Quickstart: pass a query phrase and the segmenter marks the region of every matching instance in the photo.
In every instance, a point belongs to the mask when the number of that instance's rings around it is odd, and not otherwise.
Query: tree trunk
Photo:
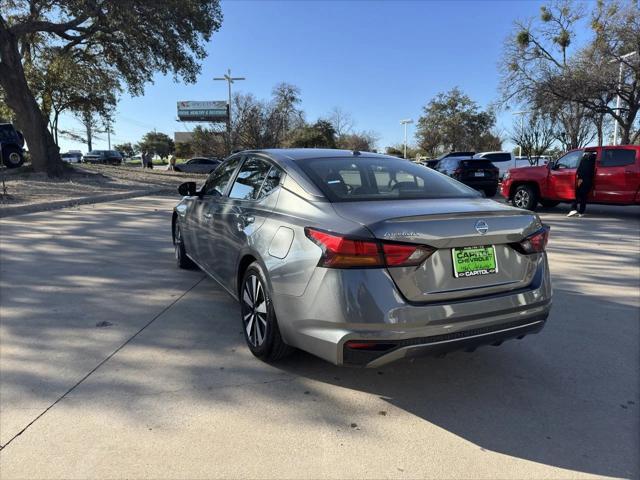
[[[0,84],[6,92],[5,100],[7,104],[15,114],[16,122],[22,129],[31,155],[32,167],[37,172],[43,172],[52,177],[61,177],[64,171],[64,166],[59,154],[59,150],[49,129],[47,120],[43,116],[33,95],[28,86],[22,64],[17,42],[14,36],[7,31],[0,28]]]

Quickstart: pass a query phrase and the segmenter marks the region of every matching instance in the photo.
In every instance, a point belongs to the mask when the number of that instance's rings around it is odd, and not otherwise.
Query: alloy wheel
[[[176,260],[180,260],[181,252],[180,250],[182,241],[180,228],[176,225],[174,243],[175,254]]]
[[[514,205],[517,207],[521,208],[525,208],[529,204],[530,198],[529,192],[525,190],[518,190],[515,194],[513,200]]]
[[[242,291],[242,316],[246,334],[249,341],[254,347],[258,347],[262,345],[266,339],[267,329],[267,307],[265,294],[263,285],[259,278],[255,275],[250,275],[245,280]]]

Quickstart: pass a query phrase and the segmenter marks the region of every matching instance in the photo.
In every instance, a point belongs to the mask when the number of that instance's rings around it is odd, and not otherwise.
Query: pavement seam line
[[[126,346],[142,332],[166,312],[207,278],[205,274],[188,289],[163,309],[116,349],[105,358],[57,399],[30,422],[21,430],[7,441],[4,445],[0,445],[0,451],[2,451],[14,440],[21,435],[30,427],[42,417],[57,404],[66,397],[82,383]]]

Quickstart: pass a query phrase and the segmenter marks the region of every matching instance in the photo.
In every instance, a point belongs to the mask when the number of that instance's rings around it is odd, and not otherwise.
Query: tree
[[[136,146],[137,150],[147,152],[153,155],[157,155],[162,159],[166,158],[174,152],[175,145],[173,140],[167,135],[160,132],[153,131],[145,134],[140,142]]]
[[[341,108],[336,106],[331,111],[328,117],[329,123],[330,121],[335,131],[338,138],[340,138],[352,132],[355,123],[350,113],[345,111]]]
[[[344,134],[338,137],[336,144],[338,148],[350,150],[363,151],[365,152],[374,150],[377,139],[377,135],[372,132],[363,131],[358,133]]]
[[[489,137],[495,124],[495,114],[491,111],[482,111],[474,101],[456,87],[448,92],[439,94],[424,107],[423,114],[418,121],[416,135],[420,149],[426,151],[428,155],[435,157],[441,152],[453,150],[473,150],[496,139]]]
[[[117,74],[112,68],[105,68],[85,58],[82,52],[70,51],[61,51],[55,47],[48,50],[39,57],[37,64],[33,64],[29,71],[29,78],[31,89],[40,103],[40,107],[43,114],[48,120],[50,130],[54,137],[54,141],[58,145],[59,121],[60,115],[66,111],[71,111],[81,115],[85,112],[90,112],[104,118],[110,116],[116,105],[116,95],[121,89]]]
[[[336,134],[334,129],[330,122],[326,120],[319,120],[312,125],[306,125],[294,131],[288,143],[289,147],[314,148],[336,148]]]
[[[543,155],[550,149],[557,137],[554,124],[550,116],[533,113],[523,119],[522,128],[519,127],[515,128],[511,135],[512,142],[521,147],[522,155],[530,158],[534,156],[539,156]]]
[[[192,142],[176,142],[174,153],[177,158],[186,159],[194,155]]]
[[[225,133],[221,130],[214,128],[208,128],[197,125],[192,132],[191,140],[189,143],[193,155],[204,156],[213,156],[223,158],[228,152],[228,147],[225,142]]]
[[[125,142],[127,143],[118,144],[114,145],[114,149],[119,152],[126,158],[132,158],[137,153],[137,149],[129,142]]]
[[[141,0],[126,0],[115,2],[60,0],[53,2],[46,0],[0,0],[0,86],[5,90],[7,103],[15,115],[17,124],[23,129],[32,155],[32,165],[35,170],[46,172],[51,176],[62,175],[63,165],[53,136],[47,128],[47,119],[40,108],[28,81],[24,68],[35,63],[39,55],[55,47],[62,52],[81,52],[97,66],[113,66],[132,94],[141,94],[145,83],[151,80],[156,72],[182,77],[187,81],[194,82],[200,69],[198,62],[206,56],[205,47],[211,36],[221,26],[222,16],[218,0],[156,0],[152,2]]]
[[[515,100],[544,110],[550,104],[553,110],[564,114],[557,119],[563,123],[566,137],[573,137],[565,142],[573,147],[578,146],[578,136],[598,135],[602,143],[604,116],[612,117],[620,126],[622,144],[638,139],[631,136],[640,110],[640,54],[626,56],[629,52],[640,51],[640,10],[632,2],[624,0],[598,1],[587,22],[580,6],[565,1],[542,7],[539,18],[515,23],[515,30],[505,46],[501,85],[504,102]],[[590,42],[581,48],[574,47],[575,32],[589,30],[592,35]],[[616,110],[614,99],[619,95],[622,101],[621,111]],[[584,133],[595,126],[596,132]],[[622,64],[622,81],[618,78]]]

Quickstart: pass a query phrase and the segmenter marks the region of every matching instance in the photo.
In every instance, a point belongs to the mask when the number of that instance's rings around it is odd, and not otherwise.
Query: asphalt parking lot
[[[565,218],[566,205],[540,213],[552,227],[549,253],[555,291],[553,312],[542,334],[473,352],[399,362],[377,370],[338,368],[301,352],[273,366],[258,362],[245,348],[236,304],[202,272],[176,270],[170,236],[170,211],[175,199],[147,197],[2,219],[0,254],[0,478],[345,478],[364,477],[387,478],[594,478],[639,476],[640,428],[640,207],[591,207],[587,218]]]

